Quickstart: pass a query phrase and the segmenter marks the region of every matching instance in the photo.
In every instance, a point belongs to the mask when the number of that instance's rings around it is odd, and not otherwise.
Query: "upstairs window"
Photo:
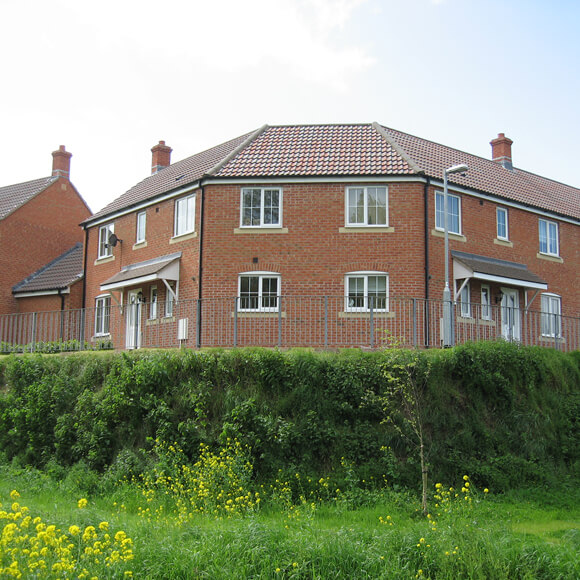
[[[552,294],[543,294],[541,298],[541,331],[543,336],[556,337],[561,337],[561,300],[560,296]]]
[[[282,202],[282,191],[278,188],[243,188],[241,194],[241,227],[277,227],[281,225]]]
[[[146,239],[146,212],[140,212],[137,214],[136,235],[136,243],[143,243]]]
[[[111,224],[104,225],[99,228],[99,236],[98,255],[98,259],[109,257],[113,255],[113,247],[110,242],[110,238],[114,231],[114,223],[109,223]]]
[[[350,312],[364,312],[377,311],[387,312],[389,307],[388,302],[388,275],[383,272],[353,272],[346,275],[345,280],[345,311]]]
[[[559,254],[558,226],[556,222],[551,222],[540,218],[539,223],[539,249],[540,253],[556,256],[558,256]]]
[[[111,299],[109,295],[105,296],[96,297],[95,306],[95,336],[99,336],[108,335],[110,332],[110,313]]]
[[[347,189],[347,226],[388,226],[387,195],[387,187],[351,187]]]
[[[448,194],[448,232],[454,234],[461,235],[460,210],[460,198],[455,195]],[[436,229],[444,231],[445,227],[444,214],[444,193],[440,192],[436,192],[435,217],[435,223]]]
[[[497,208],[496,212],[497,224],[497,239],[502,240],[508,240],[508,214],[507,209],[503,208]]]
[[[195,228],[195,194],[175,200],[175,214],[174,235],[175,237],[194,232]]]
[[[280,276],[275,273],[266,272],[262,273],[241,274],[239,278],[239,311],[264,312],[277,312],[279,308],[280,282]]]

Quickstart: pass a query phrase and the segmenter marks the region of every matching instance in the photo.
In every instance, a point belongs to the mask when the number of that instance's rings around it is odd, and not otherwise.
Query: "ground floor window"
[[[468,281],[461,289],[459,296],[460,313],[461,317],[467,318],[471,317],[471,311],[470,288],[470,284]]]
[[[96,298],[95,307],[95,336],[99,336],[108,335],[110,332],[110,311],[111,301],[110,294],[106,296],[101,296]]]
[[[543,294],[541,298],[541,329],[542,335],[546,336],[557,337],[561,336],[561,297],[553,294]]]
[[[374,311],[388,311],[388,275],[383,272],[353,272],[345,275],[345,310],[348,312],[368,312],[372,309]]]
[[[244,311],[267,312],[277,312],[279,308],[280,282],[280,276],[275,273],[266,272],[262,273],[241,274],[239,278],[239,310]]]

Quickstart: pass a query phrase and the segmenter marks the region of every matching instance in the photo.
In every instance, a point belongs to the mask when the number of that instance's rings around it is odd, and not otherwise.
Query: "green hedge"
[[[143,351],[128,353],[78,353],[66,355],[11,355],[0,358],[0,449],[6,460],[38,466],[70,466],[81,461],[100,472],[133,462],[154,438],[177,443],[193,458],[202,442],[215,446],[233,436],[252,447],[256,477],[266,480],[281,470],[322,475],[348,467],[366,482],[381,480],[384,473],[393,484],[414,485],[420,480],[416,450],[393,425],[384,423],[385,370],[396,364],[405,363],[412,353],[401,349],[371,354],[356,350],[327,353],[298,350],[283,352],[261,348],[223,351]],[[422,406],[432,477],[450,482],[466,472],[479,482],[497,489],[549,482],[556,477],[577,477],[580,463],[578,416],[580,411],[580,353],[565,353],[504,343],[477,343],[445,350],[416,353],[430,367]]]

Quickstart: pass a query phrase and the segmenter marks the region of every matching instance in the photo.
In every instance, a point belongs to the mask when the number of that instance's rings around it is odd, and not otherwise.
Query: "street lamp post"
[[[449,283],[449,234],[448,211],[448,175],[455,173],[465,173],[468,169],[467,164],[458,164],[444,170],[443,174],[444,192],[444,232],[445,272],[445,285],[443,293],[443,346],[448,347],[453,346],[455,341],[454,339],[452,309],[452,300]]]

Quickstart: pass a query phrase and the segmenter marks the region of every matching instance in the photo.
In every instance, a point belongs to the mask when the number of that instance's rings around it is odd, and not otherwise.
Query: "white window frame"
[[[169,285],[174,292],[170,292],[166,287],[166,296],[164,314],[164,318],[170,318],[174,316],[174,308],[175,300],[174,293],[176,287],[174,283],[170,282],[169,281]]]
[[[157,318],[158,314],[158,291],[157,286],[152,286],[150,289],[149,313],[149,319],[152,320]]]
[[[94,336],[98,337],[103,336],[110,336],[110,322],[111,300],[111,295],[109,294],[97,296],[95,302],[95,315]]]
[[[196,194],[192,194],[187,196],[179,198],[175,200],[174,229],[174,237],[177,237],[189,234],[195,232],[196,206]]]
[[[146,212],[145,211],[137,213],[136,218],[136,244],[145,242],[146,238]]]
[[[371,312],[371,302],[369,294],[369,278],[374,277],[385,277],[385,302],[384,307],[377,307],[377,302],[373,299],[373,312],[389,312],[389,277],[388,273],[379,271],[356,271],[345,274],[344,288],[345,296],[345,312]],[[357,293],[355,297],[351,296],[351,289],[350,282],[355,279],[362,281],[362,293]],[[362,303],[356,305],[353,301],[357,298],[362,298]]]
[[[559,234],[558,223],[549,220],[539,219],[539,252],[542,254],[554,256],[559,256]],[[545,229],[544,236],[545,234],[545,239],[543,241],[543,229]],[[555,234],[553,238],[550,234],[552,232]],[[545,247],[543,248],[544,243]]]
[[[281,274],[274,272],[261,271],[259,272],[248,272],[240,273],[238,277],[238,310],[241,312],[278,312],[280,307],[281,289]],[[243,280],[247,278],[253,278],[257,279],[257,288],[255,292],[249,293],[243,295],[242,290]],[[265,283],[272,280],[276,280],[276,294],[268,293],[265,289]],[[246,299],[256,301],[256,307],[246,303]],[[273,299],[275,304],[270,304]]]
[[[109,242],[111,236],[114,232],[114,223],[109,223],[99,227],[98,257],[100,259],[110,257],[113,255],[112,245]]]
[[[509,240],[508,211],[506,208],[500,207],[496,207],[496,233],[497,239],[507,241]],[[504,215],[504,222],[502,225],[500,222],[500,215]],[[500,226],[505,228],[505,233],[502,235],[500,232]]]
[[[458,297],[458,301],[460,308],[460,316],[463,318],[472,318],[471,299],[471,291],[470,282],[468,281],[461,289]]]
[[[448,230],[450,234],[462,235],[461,202],[461,198],[460,196],[448,193]],[[444,192],[436,191],[435,194],[435,230],[444,231]],[[453,228],[453,217],[451,204],[453,199],[457,201],[457,232]],[[440,204],[441,209],[438,208]]]
[[[277,228],[282,227],[283,193],[282,187],[245,187],[241,189],[240,198],[240,228]],[[259,206],[254,207],[260,211],[259,223],[245,223],[244,215],[246,209],[252,209],[245,206],[245,192],[260,192],[260,197]],[[266,223],[268,219],[265,204],[265,198],[268,192],[274,192],[278,192],[278,221]],[[250,221],[254,218],[250,217]],[[271,208],[276,207],[272,205]]]
[[[481,285],[481,320],[492,320],[491,290],[490,285]]]
[[[389,208],[388,187],[384,185],[377,185],[373,186],[350,186],[346,188],[345,205],[346,226],[355,227],[389,227]],[[385,200],[385,223],[370,223],[370,216],[372,212],[372,206],[369,207],[369,199],[371,195],[371,190],[374,190],[375,194],[379,190],[384,190]],[[351,207],[357,208],[361,206],[358,204],[351,205],[351,194],[358,191],[362,192],[363,196],[363,217],[362,221],[352,221],[350,211]]]
[[[561,296],[551,293],[543,293],[541,296],[541,332],[542,336],[557,338],[561,337],[562,328],[561,317]]]

